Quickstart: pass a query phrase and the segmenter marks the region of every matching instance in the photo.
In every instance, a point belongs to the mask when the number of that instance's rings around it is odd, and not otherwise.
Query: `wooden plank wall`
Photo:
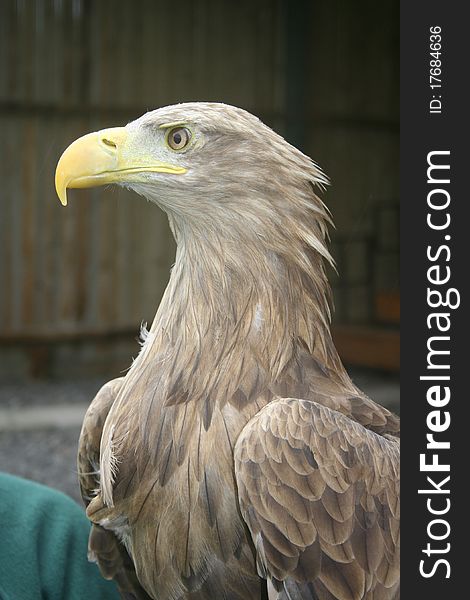
[[[399,3],[393,0],[380,2],[372,0],[334,0],[313,2],[308,52],[309,76],[305,81],[308,99],[304,123],[309,133],[306,139],[305,151],[317,160],[329,176],[331,183],[324,198],[333,215],[336,228],[332,236],[332,252],[338,263],[339,277],[331,273],[336,305],[335,321],[342,324],[379,325],[375,309],[377,293],[399,291]]]
[[[167,2],[160,0],[119,1],[115,0],[7,0],[0,3],[0,175],[1,186],[0,241],[0,339],[59,336],[136,329],[140,320],[151,320],[167,280],[174,249],[164,214],[135,195],[117,189],[71,192],[69,208],[63,209],[58,202],[53,187],[55,165],[62,150],[76,137],[91,130],[122,124],[153,108],[187,100],[221,100],[247,108],[282,130],[284,77],[281,55],[283,43],[279,1],[274,0],[226,2],[215,0]]]

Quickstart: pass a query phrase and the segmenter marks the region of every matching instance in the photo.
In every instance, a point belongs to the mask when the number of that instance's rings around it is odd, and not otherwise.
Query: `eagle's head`
[[[238,243],[254,239],[276,249],[295,237],[329,259],[324,243],[326,224],[329,219],[324,206],[315,193],[315,187],[326,185],[327,179],[315,163],[254,116],[243,109],[219,103],[194,102],[165,107],[147,113],[124,127],[106,129],[83,136],[69,146],[60,159],[56,173],[56,190],[63,205],[67,204],[67,188],[82,188],[114,183],[130,188],[158,205],[167,212],[177,238],[195,233],[198,238],[214,235]]]

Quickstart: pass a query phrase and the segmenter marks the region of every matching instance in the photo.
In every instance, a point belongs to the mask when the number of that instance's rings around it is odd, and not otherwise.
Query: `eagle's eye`
[[[176,151],[184,149],[188,144],[190,140],[191,136],[190,132],[187,128],[181,127],[175,127],[170,130],[167,135],[167,144],[171,149]]]

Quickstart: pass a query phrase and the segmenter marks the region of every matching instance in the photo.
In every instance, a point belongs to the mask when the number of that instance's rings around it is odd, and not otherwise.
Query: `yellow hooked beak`
[[[56,168],[55,183],[57,194],[63,206],[67,205],[67,188],[85,188],[121,182],[139,181],[139,174],[150,172],[177,174],[182,174],[186,172],[186,168],[161,162],[136,150],[126,127],[117,127],[94,132],[81,137],[72,143],[63,153]]]

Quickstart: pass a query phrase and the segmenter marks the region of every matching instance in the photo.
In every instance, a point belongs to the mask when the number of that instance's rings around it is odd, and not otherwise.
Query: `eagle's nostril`
[[[116,148],[118,148],[117,147],[116,143],[111,140],[110,140],[106,138],[102,138],[102,143],[109,147]]]

